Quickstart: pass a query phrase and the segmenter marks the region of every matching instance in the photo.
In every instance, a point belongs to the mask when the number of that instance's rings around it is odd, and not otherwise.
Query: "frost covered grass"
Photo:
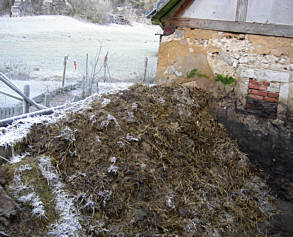
[[[63,184],[59,175],[56,171],[56,168],[52,166],[50,158],[46,157],[41,157],[39,161],[39,168],[43,176],[45,177],[55,196],[55,200],[56,204],[55,209],[59,215],[59,219],[48,228],[50,228],[49,235],[54,236],[64,237],[71,236],[79,236],[81,229],[81,225],[80,225],[78,216],[80,215],[78,211],[73,204],[73,200],[70,196],[65,190],[65,185]]]
[[[27,204],[32,206],[32,212],[34,216],[38,217],[42,217],[46,218],[44,206],[43,202],[41,201],[39,196],[35,191],[33,185],[29,183],[25,185],[23,177],[24,176],[26,171],[31,171],[32,167],[28,164],[23,164],[25,165],[20,165],[15,171],[14,177],[13,184],[9,186],[9,190],[13,191],[14,195],[20,203],[22,203]]]
[[[47,184],[46,179],[42,176],[38,166],[37,160],[29,156],[24,156],[20,157],[18,162],[4,166],[7,172],[12,179],[8,187],[9,192],[13,195],[20,204],[28,206],[31,208],[31,212],[33,217],[35,217],[41,226],[45,226],[59,216],[53,207],[55,206],[54,197],[50,188]]]
[[[101,54],[103,58],[109,50],[109,65],[111,73],[111,77],[121,80],[129,79],[135,80],[143,74],[145,56],[149,58],[149,68],[148,72],[151,77],[154,75],[156,66],[157,58],[156,54],[159,46],[159,37],[154,35],[160,27],[151,26],[135,23],[131,26],[111,25],[99,25],[83,22],[69,17],[61,16],[35,16],[33,17],[11,18],[0,18],[0,64],[4,65],[10,61],[22,60],[26,63],[28,67],[34,69],[29,75],[34,78],[41,78],[45,79],[52,78],[61,79],[60,73],[63,69],[63,62],[64,56],[69,55],[66,75],[70,78],[81,78],[81,74],[84,75],[85,62],[86,52],[91,60],[94,56],[100,41],[104,47]],[[77,61],[77,68],[75,72],[73,62]]]
[[[66,190],[65,184],[63,184],[62,180],[55,167],[51,163],[51,159],[48,157],[38,157],[34,158],[29,156],[18,159],[18,162],[5,166],[9,174],[14,177],[9,185],[9,190],[20,204],[30,206],[31,210],[32,216],[36,218],[39,224],[47,229],[49,236],[67,237],[68,236],[83,236],[80,223],[79,222],[79,213],[74,204],[75,198],[70,195]]]
[[[17,142],[21,142],[26,136],[30,130],[33,125],[38,124],[48,123],[58,121],[52,116],[38,116],[34,117],[30,117],[16,121],[11,125],[5,128],[0,128],[0,146],[5,146],[3,147],[11,146],[15,145]],[[58,118],[58,114],[57,117],[55,118]]]

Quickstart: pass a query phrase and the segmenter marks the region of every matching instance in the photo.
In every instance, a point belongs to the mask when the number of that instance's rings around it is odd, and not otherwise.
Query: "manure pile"
[[[248,158],[239,151],[236,143],[230,139],[222,125],[217,123],[207,110],[208,94],[198,89],[189,89],[182,87],[147,87],[138,85],[127,90],[111,95],[105,95],[91,103],[90,107],[70,114],[56,123],[35,126],[22,144],[29,155],[18,163],[6,166],[6,170],[14,181],[7,185],[9,191],[21,203],[24,199],[34,212],[32,219],[52,236],[215,236],[265,236],[269,219],[272,212],[267,186],[251,171]],[[30,199],[21,198],[20,191],[16,187],[22,178],[24,183],[31,182],[31,189],[38,195],[42,205],[37,213],[35,205]],[[63,219],[73,218],[76,228],[71,223],[71,230]],[[61,203],[67,196],[70,201]],[[69,210],[62,212],[62,205]],[[55,198],[61,193],[61,198]]]

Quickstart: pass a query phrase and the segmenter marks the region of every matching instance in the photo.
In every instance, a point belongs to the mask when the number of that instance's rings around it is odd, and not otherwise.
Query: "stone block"
[[[280,88],[280,94],[279,92],[280,102],[286,104],[287,104],[289,95],[289,83],[282,83],[281,87]]]
[[[242,64],[248,64],[249,61],[247,57],[242,57],[239,59],[239,63]]]
[[[267,89],[268,92],[275,92],[276,93],[280,91],[280,84],[278,83],[270,83],[269,87]]]
[[[264,69],[259,69],[244,67],[239,67],[239,73],[240,77],[249,78],[253,78],[257,79],[261,81],[271,81],[282,82],[284,83],[289,82],[290,78],[290,73],[288,72],[276,71]]]
[[[175,33],[175,37],[173,38],[178,39],[183,39],[185,35],[185,30],[180,29],[176,29]]]

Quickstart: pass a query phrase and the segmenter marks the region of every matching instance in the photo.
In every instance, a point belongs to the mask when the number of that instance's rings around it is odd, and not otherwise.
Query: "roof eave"
[[[151,20],[153,24],[158,25],[162,25],[161,19],[166,16],[171,15],[177,8],[177,7],[181,5],[180,2],[184,2],[184,0],[168,0],[159,10],[158,8],[156,12],[151,18]],[[174,8],[175,6],[175,10]]]

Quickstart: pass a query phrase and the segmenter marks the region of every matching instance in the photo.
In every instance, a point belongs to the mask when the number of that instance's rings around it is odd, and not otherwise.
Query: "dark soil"
[[[230,136],[238,142],[240,150],[248,155],[250,161],[255,170],[269,186],[271,190],[271,194],[277,199],[276,205],[280,212],[274,216],[272,223],[274,236],[289,237],[293,236],[293,161],[292,157],[293,151],[293,123],[289,113],[285,121],[278,119],[268,119],[258,115],[252,114],[245,110],[238,109],[236,102],[236,94],[232,91],[221,98],[210,98],[209,106],[212,114],[214,114],[218,121],[224,125]]]

